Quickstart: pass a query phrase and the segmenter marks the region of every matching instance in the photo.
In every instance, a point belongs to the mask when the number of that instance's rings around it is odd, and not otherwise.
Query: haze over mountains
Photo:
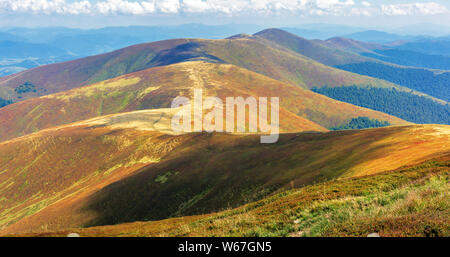
[[[4,45],[8,41],[16,42],[16,48],[8,52],[8,57],[1,54],[0,67],[0,76],[15,73],[33,67],[107,52],[135,44],[175,38],[198,38],[217,39],[240,33],[253,34],[265,28],[258,25],[233,24],[216,26],[197,24],[187,24],[176,26],[141,26],[119,27],[109,27],[98,29],[79,29],[58,27],[40,28],[6,28],[0,29],[0,43]],[[334,37],[339,36],[362,41],[381,43],[390,43],[396,41],[403,41],[396,44],[395,48],[433,55],[448,55],[450,29],[446,35],[446,29],[432,24],[424,25],[428,30],[415,30],[411,37],[411,28],[406,27],[395,30],[396,34],[356,27],[324,24],[310,24],[293,27],[283,27],[282,29],[307,39],[319,39],[324,40]],[[38,50],[44,48],[49,48],[44,51],[54,51],[53,58],[40,58]],[[21,52],[35,50],[27,58],[23,58]],[[435,49],[441,49],[437,54]]]
[[[446,44],[438,38],[388,44],[366,38],[395,38],[392,34],[342,30],[342,34],[350,36],[335,35],[327,39],[308,39],[281,29],[256,29],[252,27],[186,25],[167,28],[146,27],[112,28],[85,31],[65,28],[9,29],[0,34],[9,50],[5,58],[11,61],[51,60],[58,62],[32,68],[0,78],[0,235],[23,234],[60,235],[71,229],[90,235],[171,235],[223,235],[337,235],[363,234],[374,224],[381,224],[387,235],[395,235],[401,226],[409,227],[402,235],[426,235],[431,225],[438,235],[448,235],[448,182],[450,143],[450,81],[447,55],[401,48],[411,43]],[[276,144],[260,144],[259,136],[252,133],[173,133],[170,121],[177,109],[170,109],[172,100],[178,96],[193,98],[193,89],[202,89],[204,96],[215,96],[224,101],[226,97],[280,97],[279,123],[281,135]],[[355,223],[347,230],[340,228],[350,220],[336,217],[351,210]],[[315,212],[334,221],[333,226],[324,225],[313,216]],[[187,38],[192,28],[198,29],[197,38]],[[411,200],[415,195],[423,195],[424,203]],[[381,208],[386,215],[381,219],[375,219]],[[237,215],[242,222],[226,220]],[[61,63],[58,58],[75,58]],[[364,36],[367,43],[354,39]]]

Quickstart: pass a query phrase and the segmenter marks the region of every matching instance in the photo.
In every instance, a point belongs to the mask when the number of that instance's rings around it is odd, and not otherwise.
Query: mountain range
[[[107,52],[119,49],[130,45],[154,41],[178,38],[196,38],[219,39],[235,34],[244,33],[252,34],[264,28],[257,25],[234,24],[210,26],[199,24],[187,24],[176,26],[144,26],[110,27],[95,29],[80,29],[59,27],[37,28],[2,28],[0,36],[0,41],[12,41],[18,44],[37,44],[51,49],[58,48],[65,52],[62,56],[37,63],[34,67],[45,64],[59,62]],[[435,31],[447,31],[443,28],[428,24],[420,26],[429,30],[422,30],[424,36],[410,36],[411,28],[400,28],[391,33],[375,30],[368,30],[364,28],[356,27],[325,24],[309,24],[293,27],[283,27],[282,29],[307,39],[319,39],[323,40],[338,36],[365,41],[390,44],[394,41],[395,47],[416,52],[438,55],[445,54],[449,51],[436,52],[435,49],[443,49],[448,48],[448,35],[432,33]],[[18,63],[0,66],[0,76],[12,74],[27,68]],[[18,48],[10,54],[15,55],[13,59],[18,59],[22,50]],[[421,33],[417,26],[414,33]],[[27,56],[31,58],[38,58],[35,56]]]
[[[364,42],[344,37],[310,40],[280,29],[265,29],[254,34],[234,33],[222,36],[223,30],[199,27],[209,38],[182,38],[143,43],[91,56],[35,67],[0,78],[0,235],[61,236],[74,232],[88,236],[362,236],[375,230],[385,236],[449,236],[449,218],[448,187],[450,140],[450,116],[448,71],[395,63],[413,61],[414,55],[401,55],[398,45]],[[194,89],[201,89],[204,97],[213,96],[225,101],[227,97],[279,97],[279,140],[273,144],[261,144],[259,133],[224,133],[218,132],[174,133],[170,122],[178,109],[170,108],[173,99],[179,96],[194,98]],[[104,28],[83,39],[88,45],[99,39],[111,39],[101,33],[131,33],[144,37],[149,28]],[[42,41],[51,40],[65,33],[69,41],[77,42],[79,30],[41,29],[48,32]],[[6,33],[23,38],[39,35],[34,29],[10,29]],[[42,58],[57,58],[50,52],[40,51]],[[250,126],[252,110],[248,109],[245,127]],[[71,54],[60,40],[61,51]],[[100,44],[98,49],[114,50]],[[228,27],[227,33],[237,28]]]
[[[350,99],[349,103],[389,113],[411,122],[448,124],[447,114],[449,113],[447,90],[448,84],[446,79],[448,72],[439,73],[416,68],[399,66],[361,55],[344,47],[349,43],[353,46],[357,45],[371,51],[376,51],[376,45],[341,40],[337,44],[335,39],[324,41],[310,41],[278,29],[268,29],[252,35],[240,34],[224,39],[179,39],[160,41],[132,46],[101,55],[92,56],[67,62],[42,66],[16,74],[0,78],[0,98],[16,102],[95,83],[129,73],[155,67],[189,61],[199,61],[232,64],[262,74],[274,79],[306,89],[326,87],[356,86],[360,88],[373,87],[382,88],[384,95],[393,95],[388,92],[394,89],[406,93],[405,111],[400,113],[385,107],[387,101],[396,101],[395,99],[375,98],[377,102],[370,106],[361,105],[359,101]],[[367,65],[377,65],[382,68],[371,69],[369,74],[365,73]],[[416,101],[428,102],[422,107],[417,106]],[[327,127],[338,125],[339,121],[334,121],[334,124],[326,123]],[[420,76],[427,84],[422,84],[415,76]],[[333,64],[340,69],[332,68]],[[372,76],[362,76],[355,73]],[[424,120],[424,115],[430,119]],[[355,72],[350,73],[341,69]],[[426,76],[421,75],[423,70]],[[385,80],[373,78],[379,77]]]

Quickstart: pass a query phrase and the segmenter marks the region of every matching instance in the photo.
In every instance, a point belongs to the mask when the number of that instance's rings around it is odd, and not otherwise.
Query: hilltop
[[[163,108],[169,108],[173,99],[178,96],[184,96],[192,98],[194,88],[202,89],[205,96],[217,96],[223,100],[227,97],[233,96],[276,97],[280,97],[280,120],[281,130],[285,132],[312,131],[325,131],[329,128],[347,124],[352,118],[363,117],[368,117],[388,122],[393,125],[405,125],[409,123],[395,117],[378,112],[337,101],[302,88],[278,81],[257,73],[229,64],[215,64],[199,61],[191,61],[160,67],[156,67],[67,91],[27,100],[4,107],[0,111],[0,120],[2,124],[0,128],[0,141],[36,132],[42,129],[92,118],[104,115],[141,110]]]
[[[450,58],[443,56],[429,55],[392,48],[391,46],[374,43],[368,43],[346,38],[338,37],[332,38],[324,41],[320,40],[307,40],[298,36],[279,29],[268,29],[255,34],[255,36],[260,37],[291,50],[297,53],[310,58],[320,63],[358,74],[385,80],[401,86],[396,88],[408,93],[426,97],[430,96],[434,97],[434,101],[446,104],[448,97],[448,72],[425,69],[426,68],[447,69]],[[330,87],[336,87],[336,84],[329,84]],[[405,90],[405,87],[413,90]]]
[[[269,29],[252,35],[240,34],[224,39],[175,39],[135,45],[112,52],[67,62],[43,66],[5,77],[0,78],[0,99],[3,105],[73,89],[156,67],[162,67],[179,63],[200,61],[221,64],[231,64],[304,89],[311,89],[327,87],[335,88],[356,86],[360,88],[382,88],[382,97],[375,97],[376,102],[367,106],[367,99],[353,99],[347,103],[355,104],[363,101],[362,107],[376,106],[375,110],[399,117],[410,122],[422,121],[425,113],[443,113],[447,111],[446,92],[442,82],[446,75],[427,74],[426,83],[418,85],[414,78],[421,75],[414,70],[363,56],[365,53],[352,52],[349,48],[343,49],[342,44],[356,44],[362,47],[374,47],[369,44],[348,40],[338,45],[323,41],[307,40],[281,30]],[[408,99],[406,110],[399,115],[391,111],[386,111],[392,101],[397,102],[398,99],[386,99],[384,95],[391,95],[393,89],[404,92]],[[320,122],[311,117],[305,117],[323,127],[328,128],[342,125],[342,120],[335,120],[330,125],[328,117],[323,117]],[[416,106],[414,100],[435,102],[439,104],[424,108]],[[437,115],[430,117],[431,123],[448,124],[446,120]],[[372,63],[382,67],[375,69],[368,68]],[[307,116],[317,116],[315,112]],[[336,65],[336,69],[328,65]],[[370,75],[376,78],[362,75]]]
[[[308,40],[306,39],[280,29],[267,29],[255,34],[254,35],[275,43],[295,52],[303,55],[321,63],[332,66],[353,63],[357,63],[370,61],[372,59],[347,51],[342,50],[350,50],[346,47],[342,47],[342,44],[327,44],[325,43],[335,41]]]
[[[323,42],[330,44],[330,46],[340,49],[358,53],[374,53],[374,50],[380,50],[388,48],[380,44],[373,43],[369,43],[355,40],[341,37],[335,37],[329,39]]]
[[[199,60],[215,63],[222,63],[233,64],[303,88],[321,87],[327,85],[331,86],[354,85],[366,85],[390,87],[394,87],[395,85],[384,81],[363,76],[326,66],[305,56],[258,36],[247,36],[234,37],[226,39],[211,40],[201,39],[178,39],[161,41],[131,46],[112,52],[100,55],[92,56],[72,61],[42,66],[19,73],[0,78],[0,97],[4,99],[11,99],[17,101],[68,90],[119,76],[153,67],[167,65],[181,62]],[[34,89],[19,93],[13,90],[26,83],[34,85]],[[326,55],[329,51],[320,54]]]

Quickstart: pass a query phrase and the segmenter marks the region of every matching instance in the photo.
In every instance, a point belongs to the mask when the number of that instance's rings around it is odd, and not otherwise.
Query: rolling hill
[[[255,34],[254,35],[265,39],[287,48],[295,52],[303,55],[324,64],[332,66],[369,61],[370,59],[351,52],[348,47],[343,47],[342,38],[339,43],[337,39],[331,39],[326,41],[316,40],[308,40],[280,29],[267,29]],[[352,41],[354,46],[358,45],[357,41]]]
[[[320,41],[326,44],[330,47],[352,52],[359,53],[373,53],[374,50],[380,50],[388,48],[380,44],[372,43],[368,43],[351,39],[340,37],[334,37],[324,41]]]
[[[78,193],[82,196],[124,177],[149,164],[156,162],[176,145],[182,143],[182,138],[167,137],[162,134],[151,131],[153,124],[146,123],[145,130],[119,129],[113,130],[106,128],[98,127],[98,122],[93,121],[92,125],[74,126],[45,130],[29,136],[2,143],[1,159],[2,163],[2,169],[0,175],[2,183],[1,190],[2,196],[0,202],[2,216],[1,227],[12,223],[41,209]],[[146,121],[151,121],[151,115],[146,115]],[[154,121],[161,117],[157,114]],[[18,158],[19,152],[23,159]]]
[[[131,45],[175,38],[208,38],[212,39],[223,38],[227,36],[241,32],[253,33],[261,29],[261,26],[240,24],[239,26],[229,24],[212,26],[201,24],[182,24],[184,25],[172,26],[125,26],[84,29],[61,27],[52,27],[14,28],[6,29],[7,32],[0,33],[0,40],[6,40],[27,42],[31,43],[48,44],[60,47],[79,56],[87,56],[116,50]]]
[[[447,102],[427,96],[428,89],[425,93],[411,90],[386,81],[365,76],[361,76],[325,65],[313,60],[307,56],[313,57],[319,60],[321,56],[337,61],[350,62],[367,59],[354,53],[328,47],[313,41],[309,42],[294,35],[278,30],[267,30],[254,35],[238,35],[225,39],[217,40],[195,39],[183,39],[162,41],[128,47],[114,52],[63,63],[43,66],[10,76],[0,78],[0,98],[15,102],[76,88],[137,71],[141,71],[149,68],[191,61],[202,61],[213,63],[232,64],[302,88],[311,89],[311,88],[348,86],[377,87],[389,89],[395,88],[400,91],[430,99],[444,104]],[[327,128],[343,125],[341,121],[333,121],[334,124],[320,122],[316,119],[310,119]],[[407,111],[417,116],[421,115],[422,109],[416,108],[410,103],[413,108]],[[444,119],[433,119],[433,123],[448,124]],[[273,41],[280,32],[283,36],[277,42]],[[433,93],[442,91],[440,86],[437,90],[433,88]],[[387,102],[378,102],[377,105],[390,104]],[[391,77],[381,77],[393,81]],[[391,68],[395,67],[388,65],[383,65]]]
[[[420,95],[420,92],[435,98],[448,102],[448,72],[422,69],[413,67],[401,66],[399,65],[407,65],[431,68],[445,68],[448,64],[448,57],[426,55],[413,52],[408,52],[381,45],[382,44],[369,43],[343,38],[332,38],[326,41],[316,40],[307,40],[290,33],[277,29],[268,29],[255,34],[258,36],[287,48],[295,52],[308,57],[323,64],[328,65],[344,70],[358,74],[380,79],[402,86],[396,88],[403,91]],[[336,87],[336,84],[329,84],[328,87]],[[437,120],[437,123],[443,123],[443,120]],[[416,91],[405,90],[405,87]]]
[[[311,89],[318,93],[322,93],[329,87],[337,91],[347,91],[347,95],[336,97],[324,94],[338,100],[390,114],[414,123],[441,124],[450,124],[449,115],[448,94],[449,90],[448,77],[450,73],[402,66],[393,63],[403,63],[399,59],[409,64],[414,63],[412,59],[419,59],[423,62],[428,62],[423,58],[417,58],[413,55],[406,57],[397,50],[373,43],[366,43],[344,38],[333,38],[326,41],[314,40],[308,40],[279,29],[268,29],[255,34],[256,37],[260,37],[324,64],[355,73],[389,81],[404,87],[392,87],[355,84],[345,87],[339,87],[340,84],[325,84]],[[368,94],[355,94],[354,86],[377,94],[370,97],[364,97]],[[402,57],[390,58],[383,55],[390,52],[394,57],[398,55]],[[392,63],[382,62],[376,59],[387,60],[396,59]],[[436,63],[436,58],[427,58]]]
[[[154,130],[155,126],[165,127],[169,119],[161,119],[161,114],[168,110],[149,111],[147,118],[131,113],[129,118],[115,119],[109,116],[44,130],[33,134],[0,143],[0,176],[2,183],[0,194],[2,235],[29,232],[42,232],[95,225],[112,224],[134,221],[161,219],[176,216],[209,213],[255,201],[278,192],[336,178],[349,178],[375,174],[400,168],[406,165],[415,165],[449,152],[449,126],[421,125],[323,133],[298,133],[281,135],[278,143],[267,145],[260,144],[258,135],[199,134],[168,135]]]
[[[201,60],[216,63],[224,63],[233,64],[257,72],[273,78],[305,88],[320,87],[326,85],[340,86],[345,85],[366,85],[390,87],[394,87],[395,85],[384,81],[354,74],[326,66],[274,43],[257,36],[250,36],[246,37],[234,37],[227,39],[214,40],[192,39],[176,39],[132,46],[109,53],[57,64],[52,64],[35,68],[16,74],[0,78],[0,97],[7,99],[11,98],[16,101],[63,91],[116,77],[125,74],[146,69],[152,67],[172,64],[186,61]],[[40,91],[18,94],[13,90],[27,82],[32,83]]]
[[[202,88],[205,96],[218,96],[225,101],[225,97],[233,96],[280,97],[280,123],[282,131],[288,132],[309,131],[324,131],[328,128],[344,125],[353,118],[362,117],[368,117],[382,121],[387,121],[393,125],[404,125],[409,123],[395,117],[367,109],[336,101],[308,90],[275,80],[254,72],[230,64],[215,64],[198,61],[192,61],[165,66],[156,67],[67,91],[28,100],[13,104],[0,109],[0,141],[2,141],[51,127],[70,123],[109,114],[159,108],[168,108],[175,97],[182,95],[192,97],[194,88]]]
[[[70,230],[84,235],[167,236],[252,236],[365,235],[375,230],[383,235],[447,236],[450,232],[448,225],[448,179],[450,151],[450,125],[418,125],[407,122],[449,123],[449,106],[447,102],[380,79],[356,74],[326,65],[346,66],[371,63],[403,69],[362,55],[377,54],[379,45],[338,38],[325,41],[304,39],[280,30],[270,29],[252,35],[240,34],[224,39],[176,39],[136,45],[105,54],[35,68],[0,79],[0,235],[63,235]],[[280,97],[280,137],[275,144],[260,144],[261,133],[175,133],[171,127],[171,118],[181,108],[170,108],[172,100],[179,96],[193,98],[194,89],[201,89],[204,97],[215,96],[226,102],[226,97]],[[445,94],[440,83],[425,92]],[[355,131],[351,128],[379,127]]]

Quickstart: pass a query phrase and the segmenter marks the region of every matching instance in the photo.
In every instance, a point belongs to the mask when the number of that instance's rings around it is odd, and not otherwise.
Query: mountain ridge
[[[0,119],[4,125],[0,128],[0,139],[4,140],[30,133],[46,128],[65,124],[104,115],[138,110],[162,108],[170,108],[172,100],[181,95],[192,96],[194,88],[202,88],[206,96],[218,96],[224,101],[227,96],[258,97],[266,97],[273,96],[280,97],[280,126],[283,131],[301,131],[305,130],[324,131],[328,127],[343,125],[351,119],[362,116],[387,121],[393,125],[404,125],[409,123],[398,118],[374,111],[333,100],[329,98],[295,86],[275,80],[260,74],[229,64],[213,64],[200,61],[187,62],[152,68],[146,70],[128,74],[105,81],[83,87],[38,98],[34,98],[10,105],[0,109]]]
[[[20,100],[43,95],[31,92],[26,94],[18,95],[13,92],[15,88],[24,83],[29,82],[40,88],[46,89],[45,94],[50,94],[93,83],[143,69],[190,60],[206,60],[210,62],[220,62],[232,64],[263,74],[276,79],[306,88],[318,87],[326,85],[342,85],[361,84],[377,86],[395,87],[395,85],[384,81],[350,73],[326,66],[306,57],[264,40],[257,38],[247,39],[240,38],[215,40],[197,39],[178,39],[135,45],[108,53],[57,64],[52,64],[35,68],[16,74],[0,78],[0,87],[5,91],[3,98],[11,98],[15,100]]]
[[[80,123],[42,131],[38,133],[0,143],[2,170],[0,176],[5,186],[0,191],[3,209],[1,218],[2,234],[33,232],[106,224],[115,224],[133,221],[165,218],[175,216],[208,213],[231,206],[235,207],[285,190],[339,177],[358,177],[396,169],[404,166],[417,164],[448,152],[448,144],[442,144],[449,139],[449,126],[429,125],[402,126],[354,131],[344,131],[321,133],[302,133],[282,134],[278,143],[269,145],[260,145],[258,135],[237,135],[198,133],[173,136],[154,131],[98,126],[94,123]],[[253,179],[243,179],[242,170]],[[23,158],[34,160],[29,163],[21,162]],[[105,155],[92,154],[101,150]],[[56,183],[52,188],[43,185]],[[271,159],[271,165],[265,165]]]

